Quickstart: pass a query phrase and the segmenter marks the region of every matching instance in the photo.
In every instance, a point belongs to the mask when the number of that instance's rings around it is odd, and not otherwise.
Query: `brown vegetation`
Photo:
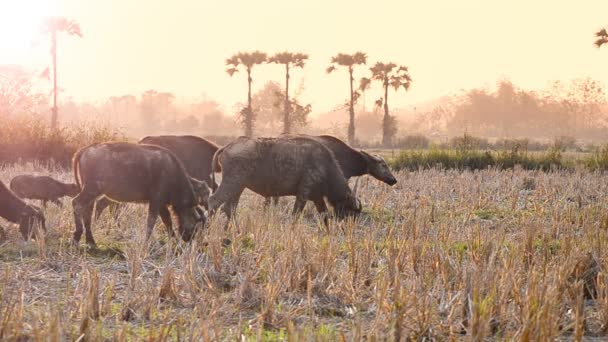
[[[261,211],[262,198],[246,191],[243,196],[238,229],[224,231],[218,218],[189,244],[165,243],[165,234],[157,232],[160,243],[145,246],[145,232],[141,230],[142,206],[128,206],[119,229],[111,220],[100,221],[99,249],[74,251],[67,248],[73,228],[70,208],[53,208],[45,249],[16,244],[21,237],[8,227],[8,241],[0,246],[0,287],[1,338],[77,340],[82,334],[88,339],[259,339],[271,340],[292,338],[326,340],[389,339],[400,338],[542,340],[597,336],[604,338],[608,308],[606,242],[608,187],[605,176],[594,173],[544,173],[519,170],[461,172],[431,170],[396,174],[398,182],[393,189],[377,182],[361,182],[359,192],[366,208],[358,220],[337,225],[329,235],[324,234],[317,216],[310,210],[296,223],[287,213],[289,208],[280,206]],[[4,169],[0,176],[29,172],[20,167]],[[232,245],[222,248],[220,241],[226,237],[232,240]],[[66,179],[66,174],[55,174],[57,179]]]

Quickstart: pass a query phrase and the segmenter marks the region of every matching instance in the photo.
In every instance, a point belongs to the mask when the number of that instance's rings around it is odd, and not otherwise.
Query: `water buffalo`
[[[373,177],[391,186],[398,183],[384,159],[377,155],[373,155],[361,150],[355,150],[343,141],[333,136],[327,135],[316,136],[300,134],[295,136],[310,138],[321,143],[333,152],[336,159],[344,176],[347,180],[351,178],[368,174]],[[266,197],[266,205],[270,204],[270,197]],[[278,202],[278,197],[273,197],[275,205]],[[287,137],[293,135],[281,135]]]
[[[41,224],[42,228],[46,231],[45,218],[40,209],[36,206],[27,204],[10,190],[6,186],[3,182],[0,181],[0,216],[11,222],[19,224],[19,228],[23,238],[27,241],[30,236],[34,236],[34,228],[37,223]]]
[[[47,201],[50,201],[61,207],[62,203],[58,199],[65,196],[74,197],[81,191],[75,183],[64,183],[47,176],[20,175],[13,178],[10,183],[10,188],[18,197],[26,199],[34,199],[42,201],[42,205],[46,208]]]
[[[215,190],[218,186],[210,177],[213,156],[218,149],[217,145],[210,141],[196,136],[188,135],[179,136],[171,135],[164,135],[160,136],[147,136],[139,140],[138,144],[146,144],[162,146],[175,154],[181,161],[190,177],[203,181],[210,185]],[[98,218],[106,207],[114,204],[105,197],[97,201],[95,212],[95,217]],[[202,196],[200,204],[206,207],[206,197]],[[202,185],[198,185],[193,181],[193,186],[203,189]]]
[[[343,141],[333,136],[327,135],[322,135],[318,136],[307,136],[310,138],[320,142],[332,151],[346,179],[367,174],[391,186],[398,183],[384,159],[377,155],[373,155],[361,150],[355,150]]]
[[[263,196],[281,196],[296,195],[293,213],[302,212],[307,200],[313,201],[319,213],[325,213],[327,209],[324,199],[325,196],[340,219],[350,215],[355,216],[361,212],[361,204],[349,187],[331,151],[318,141],[303,137],[256,138],[238,137],[238,139],[218,150],[213,159],[214,170],[222,170],[222,181],[217,190],[209,198],[209,211],[213,212],[223,204],[223,210],[229,218],[236,208],[242,191],[247,188]]]
[[[73,238],[77,245],[83,232],[83,224],[86,231],[86,242],[91,245],[96,245],[90,229],[94,201],[101,196],[105,196],[114,201],[148,203],[148,212],[146,238],[150,237],[158,215],[160,216],[170,235],[174,235],[169,208],[174,212],[178,222],[179,231],[184,242],[191,240],[199,223],[204,222],[205,218],[204,213],[197,207],[197,199],[187,173],[179,159],[170,151],[160,146],[117,142],[111,143],[92,144],[76,152],[73,159],[73,169],[76,181],[81,191],[72,201],[76,228]]]

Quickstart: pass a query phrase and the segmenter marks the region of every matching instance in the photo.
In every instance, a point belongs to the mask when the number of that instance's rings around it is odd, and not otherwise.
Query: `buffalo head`
[[[38,223],[39,223],[43,230],[46,231],[45,218],[41,210],[37,207],[33,205],[26,205],[20,215],[19,229],[23,237],[26,242],[31,237],[36,238],[36,227]]]
[[[343,219],[350,216],[352,217],[356,217],[360,214],[362,210],[362,206],[361,202],[357,197],[357,193],[359,178],[357,178],[352,192],[348,194],[344,200],[337,202],[334,209],[337,217],[340,219]]]
[[[179,226],[178,227],[182,239],[186,242],[190,241],[194,236],[197,230],[204,225],[206,221],[206,217],[203,210],[200,207],[196,206],[194,207],[187,207],[176,210],[176,214],[178,219]]]
[[[200,181],[196,179],[191,177],[190,180],[197,202],[208,210],[208,199],[212,191],[208,185],[205,181]]]
[[[366,161],[368,173],[375,178],[392,186],[397,183],[397,181],[386,162],[383,158],[377,155],[372,155],[362,151],[361,152]]]

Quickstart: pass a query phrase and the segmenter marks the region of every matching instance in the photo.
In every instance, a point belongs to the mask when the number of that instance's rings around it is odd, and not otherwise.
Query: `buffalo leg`
[[[311,184],[314,184],[314,182],[310,181],[310,177],[305,177],[303,181],[299,184],[295,204],[294,202],[293,213],[294,215],[302,212],[305,206],[310,194],[310,190]]]
[[[324,223],[326,227],[326,229],[329,225],[328,214],[327,207],[325,201],[322,196],[320,198],[313,200],[314,203],[316,208],[319,213],[323,218]]]
[[[236,209],[238,205],[239,200],[243,190],[240,190],[237,194],[232,196],[228,201],[226,201],[223,207],[223,211],[227,217],[229,221],[233,218],[236,220]]]
[[[277,206],[279,202],[279,198],[278,196],[275,196],[271,197],[265,197],[264,207],[268,207],[272,204],[275,206]]]
[[[86,211],[86,207],[91,205],[95,201],[96,195],[88,191],[84,187],[80,194],[73,198],[72,202],[74,219],[75,223],[75,229],[73,237],[73,241],[76,246],[79,242],[83,232],[83,225],[84,215]]]
[[[95,219],[97,220],[101,215],[105,208],[111,205],[112,203],[106,196],[102,197],[96,201],[95,210]]]
[[[303,210],[305,206],[307,201],[306,198],[299,196],[297,196],[294,204],[293,211],[292,213],[295,215],[301,213]]]
[[[240,197],[240,195],[244,189],[244,182],[237,179],[233,179],[229,180],[225,178],[214,193],[210,195],[208,202],[209,212],[213,214],[223,203],[225,208],[228,202],[233,202],[233,198],[236,196]],[[226,211],[224,208],[224,212],[229,215]],[[237,199],[237,205],[238,203],[238,197]]]
[[[85,236],[87,244],[91,246],[96,246],[96,244],[92,234],[91,225],[94,206],[94,201],[91,201],[88,205],[84,206],[83,215],[83,220],[85,231]]]
[[[155,203],[153,202],[155,201],[150,201],[148,208],[147,226],[146,229],[146,240],[149,240],[152,234],[155,223],[156,223],[157,217],[159,214],[160,208],[159,204]]]
[[[47,200],[41,200],[43,208],[46,209],[47,207]]]
[[[172,222],[171,215],[167,207],[168,206],[161,206],[159,210],[159,214],[163,223],[165,226],[170,237],[175,237],[175,234],[172,226]]]

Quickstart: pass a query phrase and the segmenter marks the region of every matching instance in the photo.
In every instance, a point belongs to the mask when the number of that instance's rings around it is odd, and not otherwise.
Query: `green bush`
[[[88,125],[63,127],[55,131],[51,131],[47,121],[35,116],[24,116],[0,120],[0,164],[13,164],[19,162],[35,162],[45,165],[54,165],[66,168],[70,167],[72,156],[76,150],[92,143],[117,140],[125,140],[125,136],[119,132],[107,126],[90,124]]]
[[[604,171],[608,170],[608,144],[601,147],[596,148],[592,155],[584,159],[584,165],[589,169],[595,171]]]
[[[437,149],[432,149],[427,151],[402,151],[394,159],[390,161],[391,167],[397,170],[414,170],[434,168],[447,169],[470,170],[476,170],[485,169],[493,167],[500,169],[511,169],[518,165],[525,169],[548,171],[554,169],[571,169],[573,166],[562,158],[561,151],[553,149],[543,153],[531,154],[515,149],[508,151],[489,151],[469,150],[461,149],[457,150]]]

